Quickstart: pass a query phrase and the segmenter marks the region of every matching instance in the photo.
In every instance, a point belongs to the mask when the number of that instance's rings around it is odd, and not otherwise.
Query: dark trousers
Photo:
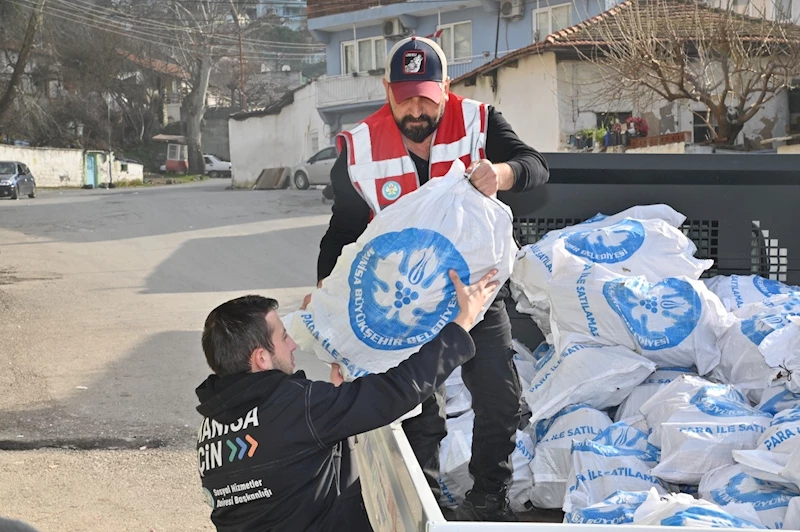
[[[479,493],[496,494],[506,489],[512,477],[510,457],[516,444],[516,433],[520,420],[520,399],[521,389],[513,356],[510,321],[502,301],[496,301],[487,312],[485,319],[470,332],[476,347],[476,356],[462,366],[462,378],[472,396],[472,405],[475,415],[473,432],[472,453],[469,470],[474,482],[473,491]],[[445,410],[445,391],[443,386],[430,398],[422,403],[422,412],[419,416],[403,421],[403,429],[438,501],[441,491],[438,483],[440,442],[447,434]]]

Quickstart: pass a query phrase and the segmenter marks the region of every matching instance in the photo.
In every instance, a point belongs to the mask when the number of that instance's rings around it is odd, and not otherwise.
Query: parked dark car
[[[9,197],[12,199],[19,199],[22,195],[27,194],[29,198],[34,198],[36,194],[36,185],[34,177],[28,167],[20,162],[12,161],[0,161],[0,197]]]

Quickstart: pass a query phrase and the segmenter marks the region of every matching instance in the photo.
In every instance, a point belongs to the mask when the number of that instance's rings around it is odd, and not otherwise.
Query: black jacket
[[[212,506],[211,519],[219,531],[334,531],[354,528],[344,523],[362,511],[360,497],[342,497],[339,464],[343,439],[389,424],[414,408],[441,386],[452,371],[473,357],[475,348],[470,336],[458,325],[451,323],[444,328],[436,338],[407,360],[383,374],[371,374],[335,388],[331,383],[307,380],[303,372],[289,375],[276,370],[223,377],[211,376],[195,390],[201,403],[197,409],[204,417],[198,436],[198,464],[205,495]]]

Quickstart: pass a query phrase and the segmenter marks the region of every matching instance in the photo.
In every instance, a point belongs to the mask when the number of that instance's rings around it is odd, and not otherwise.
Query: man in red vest
[[[451,94],[445,54],[433,40],[413,36],[398,42],[389,53],[384,82],[388,103],[350,130],[338,134],[336,141],[340,154],[330,173],[335,196],[329,228],[321,242],[318,263],[318,279],[321,283],[331,272],[344,246],[357,240],[376,213],[432,179],[444,176],[457,158],[470,170],[473,186],[489,197],[501,191],[521,192],[546,183],[550,173],[542,155],[519,139],[503,116],[489,105]],[[507,494],[512,472],[509,458],[515,446],[515,432],[519,424],[520,386],[513,360],[511,325],[504,303],[509,292],[504,288],[488,310],[483,321],[470,332],[476,347],[476,356],[462,367],[463,379],[472,395],[475,418],[470,472],[474,480],[474,486],[456,512],[457,519],[476,521],[517,521],[509,506]],[[435,495],[439,498],[439,443],[447,433],[444,409],[444,391],[440,390],[435,396],[424,402],[422,415],[403,422],[404,429]]]

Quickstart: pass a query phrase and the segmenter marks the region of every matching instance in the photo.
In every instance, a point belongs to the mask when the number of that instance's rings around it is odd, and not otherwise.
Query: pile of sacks
[[[529,422],[517,435],[518,446],[512,457],[514,476],[510,492],[512,506],[518,510],[531,507],[564,510],[566,523],[588,523],[800,529],[800,288],[755,276],[721,276],[700,280],[713,262],[695,258],[696,247],[679,228],[686,218],[666,205],[639,206],[612,216],[598,215],[584,223],[551,232],[519,252],[510,280],[518,311],[529,315],[547,337],[533,354],[517,343],[517,360]],[[471,486],[467,470],[472,422],[468,392],[455,374],[448,383],[448,435],[442,446],[442,504],[455,506]]]

